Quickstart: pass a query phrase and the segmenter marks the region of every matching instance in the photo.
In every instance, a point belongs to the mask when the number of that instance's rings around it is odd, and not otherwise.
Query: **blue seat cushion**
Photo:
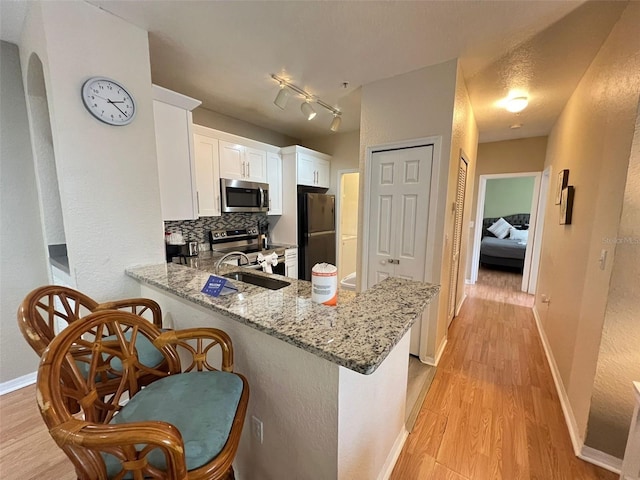
[[[193,470],[206,464],[218,455],[227,441],[243,389],[243,382],[240,377],[232,373],[216,371],[206,371],[177,374],[157,380],[137,393],[112,420],[110,424],[121,424],[154,420],[166,422],[175,426],[181,433],[184,442],[187,471]],[[113,455],[103,454],[109,478],[121,471],[121,464]],[[148,454],[149,464],[166,471],[166,461],[163,453],[157,449]]]
[[[155,347],[145,335],[138,333],[135,344],[139,362],[143,365],[149,367],[156,367],[162,363],[164,359],[162,352]],[[111,368],[116,371],[122,372],[122,363],[120,358],[114,357],[111,361]],[[89,364],[85,362],[76,361],[76,364],[85,378],[88,374]],[[117,338],[114,334],[103,338],[103,341],[113,341]],[[123,334],[128,341],[130,341],[132,332],[128,331]],[[108,378],[114,378],[117,376],[108,372]],[[109,355],[103,354],[104,361]],[[100,381],[99,375],[95,381]]]

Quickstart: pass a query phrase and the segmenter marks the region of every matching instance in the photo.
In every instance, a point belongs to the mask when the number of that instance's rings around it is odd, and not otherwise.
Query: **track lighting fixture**
[[[334,113],[334,117],[330,125],[330,129],[332,132],[336,132],[339,130],[341,123],[341,117],[339,113]]]
[[[313,108],[310,103],[310,99],[308,97],[301,105],[301,110],[303,114],[307,120],[312,120],[317,114]]]
[[[290,93],[285,84],[281,82],[280,89],[274,101],[274,104],[281,109],[284,110],[286,106]]]
[[[314,109],[311,103],[315,103],[330,111],[334,115],[329,129],[335,133],[340,128],[341,122],[341,111],[307,92],[303,89],[274,74],[270,76],[280,84],[280,89],[274,101],[275,105],[284,110],[291,90],[295,92],[305,99],[300,107],[303,114],[307,120],[311,120],[316,117],[317,112]]]

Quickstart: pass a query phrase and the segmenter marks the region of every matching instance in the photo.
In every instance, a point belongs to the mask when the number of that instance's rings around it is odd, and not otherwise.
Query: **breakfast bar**
[[[247,376],[251,390],[249,408],[235,467],[238,479],[322,479],[383,478],[392,466],[406,435],[404,426],[410,328],[439,290],[439,286],[397,278],[388,278],[361,294],[339,290],[337,306],[333,307],[312,303],[310,282],[223,265],[218,274],[232,276],[234,272],[249,272],[253,275],[284,281],[289,285],[274,290],[234,280],[238,292],[216,298],[200,292],[214,270],[211,262],[202,261],[195,269],[172,263],[128,268],[126,273],[140,282],[142,296],[155,299],[163,309],[165,327],[182,328],[209,326],[225,330],[234,342],[235,370]]]

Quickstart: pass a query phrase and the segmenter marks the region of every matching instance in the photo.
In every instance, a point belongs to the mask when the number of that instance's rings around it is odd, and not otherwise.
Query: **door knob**
[[[387,263],[386,260],[382,259],[384,260],[380,260],[380,264],[385,265]]]

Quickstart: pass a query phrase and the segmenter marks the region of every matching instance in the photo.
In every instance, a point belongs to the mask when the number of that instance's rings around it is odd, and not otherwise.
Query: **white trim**
[[[529,278],[528,293],[532,295],[536,293],[542,246],[542,242],[544,227],[545,215],[549,192],[552,167],[548,166],[542,173],[540,185],[540,190],[538,200],[537,217],[533,232],[535,240],[532,248],[531,265]]]
[[[529,293],[529,283],[531,272],[532,253],[535,246],[536,240],[535,232],[537,231],[538,212],[538,208],[540,196],[540,191],[542,172],[538,172],[534,178],[534,187],[531,201],[529,226],[528,243],[527,247],[525,250],[525,255],[522,278],[521,291]]]
[[[427,355],[426,360],[420,360],[424,363],[431,366],[436,367],[439,363],[440,360],[448,341],[446,337],[445,337],[441,343],[436,354],[435,358],[428,356]]]
[[[458,316],[461,309],[467,297],[467,293],[463,293],[463,295],[461,299],[456,308],[455,312],[455,316]]]
[[[346,174],[360,173],[360,169],[342,169],[337,171],[335,200],[336,218],[335,226],[336,236],[335,246],[336,250],[336,267],[339,269],[341,259],[340,256],[341,232],[342,210],[341,212],[342,204],[342,177]],[[356,253],[357,255],[358,241],[356,236]],[[345,275],[347,275],[352,272],[341,272]],[[338,281],[342,280],[338,277]],[[356,266],[356,272],[357,270],[357,264]],[[358,197],[359,199],[359,192]]]
[[[565,389],[556,363],[545,333],[542,327],[540,317],[535,305],[532,309],[538,331],[552,375],[561,406],[572,443],[575,455],[579,457],[583,446],[583,441],[580,436],[578,427]]]
[[[478,277],[479,264],[480,256],[480,247],[482,231],[482,223],[484,215],[484,209],[486,189],[486,183],[487,179],[526,177],[536,177],[538,187],[539,185],[539,180],[541,176],[541,172],[524,172],[520,173],[492,174],[479,175],[479,189],[478,191],[476,217],[474,226],[472,264],[471,269],[471,284],[476,284]],[[537,199],[532,198],[532,205],[537,206]],[[527,253],[530,249],[531,241],[527,247]],[[534,196],[537,194],[534,188]]]
[[[37,378],[37,372],[33,372],[17,378],[4,382],[0,384],[0,395],[4,395],[6,394],[25,387],[31,385],[35,383]]]
[[[532,309],[538,331],[552,375],[558,395],[567,427],[571,440],[575,455],[579,458],[595,465],[606,469],[617,474],[621,474],[622,460],[608,454],[585,445],[580,436],[578,427],[565,389],[561,379],[559,371],[545,333],[542,327],[540,317],[535,305]]]
[[[598,466],[619,475],[621,474],[622,466],[622,459],[618,458],[606,453],[588,446],[584,445],[581,452],[578,457],[583,460]]]
[[[385,480],[389,479],[402,450],[409,433],[404,426],[396,439],[392,448],[385,462],[379,475],[378,476],[378,480]]]

